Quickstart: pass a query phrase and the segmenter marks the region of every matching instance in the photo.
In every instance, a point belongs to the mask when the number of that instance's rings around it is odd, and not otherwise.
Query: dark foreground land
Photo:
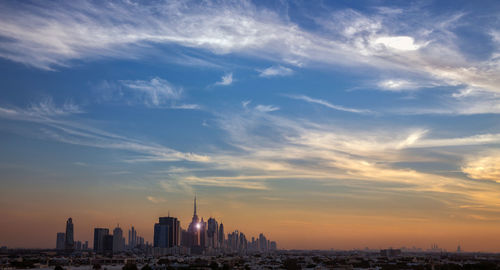
[[[179,269],[414,269],[418,270],[431,269],[439,270],[480,269],[500,269],[500,254],[480,253],[413,252],[405,252],[393,256],[389,256],[373,251],[278,251],[270,253],[236,254],[204,255],[175,255],[156,257],[143,254],[125,253],[107,257],[94,254],[90,252],[82,252],[75,254],[59,254],[52,250],[23,250],[7,250],[0,254],[0,269],[87,270],[97,269],[102,270],[156,270]]]

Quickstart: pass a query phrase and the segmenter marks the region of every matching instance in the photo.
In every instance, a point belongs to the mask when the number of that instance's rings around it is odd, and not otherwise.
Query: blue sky
[[[446,228],[451,232],[435,236],[451,248],[460,238],[473,249],[495,250],[493,241],[484,247],[477,242],[481,237],[464,228],[478,228],[488,232],[500,224],[500,147],[500,5],[495,1],[345,1],[341,2],[325,1],[203,1],[112,1],[30,2],[3,1],[0,5],[0,161],[1,191],[0,208],[8,217],[4,238],[9,245],[43,246],[52,236],[9,238],[31,214],[51,207],[62,216],[38,217],[51,234],[52,217],[81,216],[89,227],[99,224],[138,223],[120,208],[149,208],[141,216],[153,219],[168,209],[178,209],[176,215],[189,219],[191,195],[199,194],[203,209],[251,232],[267,230],[287,247],[330,248],[326,240],[339,243],[335,248],[349,248],[367,245],[427,245],[431,239],[410,235],[415,225],[427,231]],[[408,229],[393,239],[382,234],[380,239],[359,240],[372,232],[360,227],[360,237],[339,239],[337,234],[288,237],[278,228],[293,234],[310,225],[297,225],[300,215],[310,215],[311,224],[328,226],[342,219],[358,224],[361,218],[382,231],[391,230],[384,225],[388,219]],[[264,216],[278,217],[263,224],[257,222]],[[92,200],[91,211],[86,210],[83,201]],[[56,198],[70,199],[66,205],[59,204]]]

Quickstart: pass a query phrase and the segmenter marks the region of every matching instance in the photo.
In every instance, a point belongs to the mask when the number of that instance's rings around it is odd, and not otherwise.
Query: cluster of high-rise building
[[[149,246],[149,243],[145,242],[143,237],[137,235],[137,232],[133,226],[131,228],[128,232],[128,243],[123,235],[123,230],[117,224],[117,227],[113,229],[113,233],[111,235],[108,228],[94,228],[94,240],[93,251],[97,253],[107,255],[119,253],[129,250],[134,251],[134,249],[138,249],[142,250]]]
[[[168,216],[159,218],[158,223],[154,223],[154,237],[152,245],[144,241],[143,237],[139,236],[133,225],[128,232],[128,241],[126,242],[123,232],[119,225],[115,228],[111,234],[109,228],[94,228],[93,252],[105,255],[119,254],[125,251],[152,253],[159,256],[173,254],[217,254],[238,253],[242,254],[254,252],[267,252],[277,250],[277,245],[275,241],[270,241],[261,233],[258,238],[252,237],[250,241],[245,234],[236,230],[226,235],[224,231],[224,226],[221,222],[220,225],[215,218],[211,217],[206,221],[202,218],[200,220],[197,214],[196,197],[194,199],[194,213],[191,221],[186,229],[182,228],[179,220],[175,217]],[[72,220],[73,219],[69,218],[66,226],[66,233],[57,233],[57,249],[61,251],[70,252],[89,249],[87,240],[83,246],[80,241],[74,242],[74,230]]]
[[[67,221],[66,224],[66,231],[64,232],[57,232],[56,249],[59,251],[63,251],[69,253],[73,252],[74,251],[87,250],[88,248],[88,241],[84,241],[83,245],[81,241],[75,241],[74,238],[74,227],[71,216]]]
[[[267,240],[265,236],[261,233],[256,240],[253,236],[250,242],[244,233],[237,230],[228,234],[226,239],[223,223],[219,224],[215,218],[211,217],[206,221],[201,217],[201,221],[197,215],[196,196],[194,202],[194,213],[191,221],[186,229],[182,229],[177,218],[171,217],[160,217],[154,228],[154,253],[158,255],[172,254],[176,254],[188,251],[189,253],[198,254],[240,253],[255,252],[265,252],[277,250],[277,245],[275,241]]]

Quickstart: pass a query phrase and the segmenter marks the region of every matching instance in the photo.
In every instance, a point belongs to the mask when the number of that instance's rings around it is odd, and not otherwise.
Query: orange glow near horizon
[[[450,251],[454,251],[459,243],[465,251],[500,251],[499,247],[495,244],[500,238],[497,222],[470,218],[461,218],[457,216],[439,217],[431,213],[426,217],[410,217],[404,218],[398,213],[391,214],[390,208],[380,212],[351,214],[340,208],[326,206],[321,209],[307,211],[289,208],[278,208],[271,201],[264,204],[255,204],[242,202],[221,204],[223,200],[206,198],[199,207],[198,215],[206,220],[210,217],[215,217],[219,223],[223,222],[226,234],[236,229],[245,233],[249,239],[263,233],[271,240],[277,241],[280,249],[338,249],[342,250],[371,248],[370,249],[409,247],[418,247],[426,249],[435,243]],[[76,211],[70,210],[76,204],[68,205],[57,204],[56,208],[52,209],[32,205],[32,211],[25,207],[23,211],[2,209],[5,219],[0,223],[2,228],[0,237],[2,244],[11,247],[40,248],[51,248],[55,246],[56,232],[64,232],[66,218],[71,216],[75,225],[75,239],[83,242],[87,240],[92,245],[93,227],[106,227],[112,229],[119,223],[126,237],[129,228],[133,225],[141,236],[147,241],[152,242],[153,226],[159,216],[166,216],[167,212],[181,220],[181,227],[186,228],[192,217],[192,202],[184,199],[175,207],[168,207],[171,203],[153,204],[146,202],[139,202],[133,206],[128,205],[128,209],[109,205],[99,210],[96,202],[94,210],[86,210],[82,207]]]

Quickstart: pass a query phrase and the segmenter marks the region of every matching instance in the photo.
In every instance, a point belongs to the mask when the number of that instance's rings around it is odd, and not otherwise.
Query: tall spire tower
[[[194,211],[192,221],[193,224],[197,224],[199,221],[199,219],[197,215],[197,209],[196,200],[196,196],[195,194],[194,201]]]

